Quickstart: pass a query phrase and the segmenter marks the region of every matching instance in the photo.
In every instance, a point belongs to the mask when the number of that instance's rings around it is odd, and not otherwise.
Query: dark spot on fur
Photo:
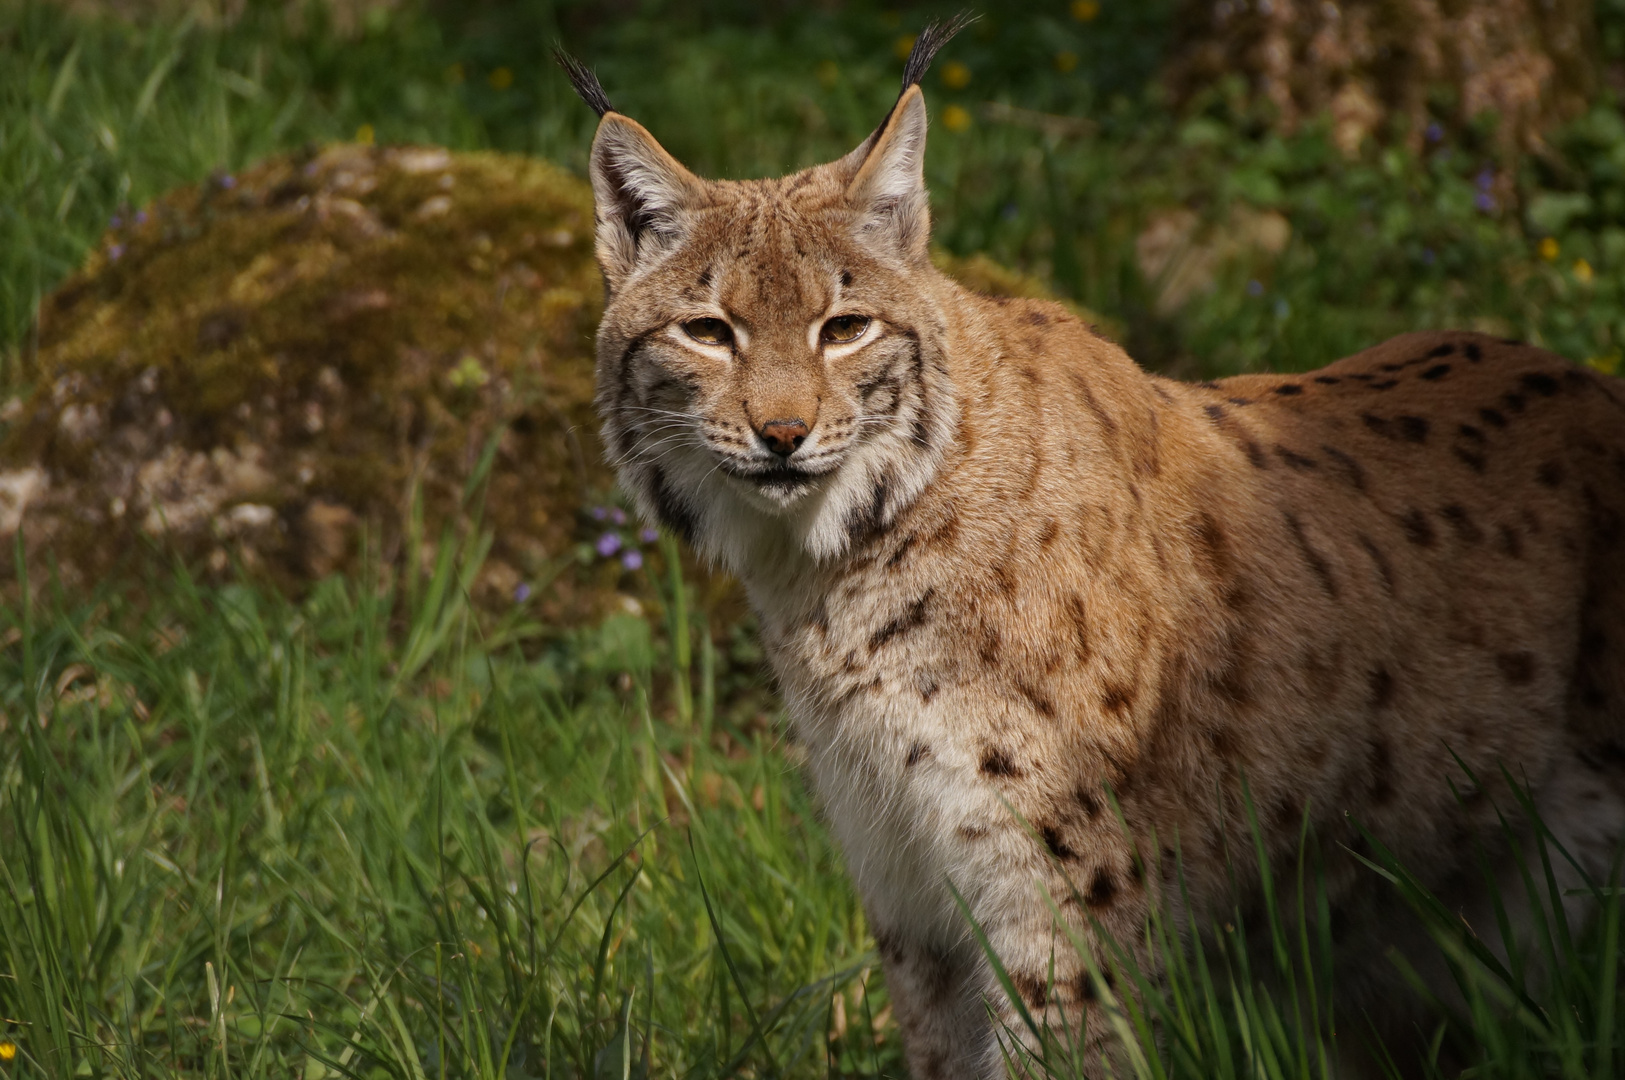
[[[1453,448],[1453,454],[1461,462],[1480,475],[1486,471],[1486,460],[1483,454],[1469,450],[1464,447],[1458,446]]]
[[[1041,526],[1036,538],[1041,551],[1047,549],[1054,541],[1059,534],[1060,528],[1059,522],[1054,517],[1046,519],[1045,523]]]
[[[1333,385],[1338,384],[1341,380],[1334,376],[1321,375],[1315,377],[1314,381],[1321,384],[1328,385]]]
[[[1504,405],[1513,413],[1522,413],[1525,409],[1527,400],[1524,395],[1514,392],[1509,392],[1501,398]]]
[[[1503,677],[1512,685],[1525,685],[1533,681],[1536,665],[1536,656],[1531,652],[1525,651],[1496,654],[1496,663]]]
[[[1464,347],[1464,354],[1470,362],[1479,362],[1482,358],[1482,351],[1479,345],[1475,343],[1467,343]]]
[[[1397,417],[1395,422],[1401,438],[1405,441],[1413,443],[1421,443],[1425,441],[1430,429],[1430,424],[1425,418],[1409,415],[1402,415]]]
[[[708,288],[711,283],[713,275],[713,268],[708,266],[699,276],[697,280],[698,287],[702,289]]]
[[[1314,469],[1318,464],[1314,459],[1297,453],[1281,445],[1277,444],[1274,448],[1276,455],[1289,466],[1300,471]]]
[[[1399,385],[1399,380],[1391,378],[1378,382],[1372,383],[1371,388],[1375,390],[1387,390]]]
[[[1048,316],[1041,311],[1035,310],[1028,310],[1023,317],[1025,322],[1034,326],[1047,326],[1050,320]]]
[[[1483,540],[1483,532],[1471,518],[1465,508],[1457,504],[1450,504],[1441,509],[1440,514],[1452,527],[1457,538],[1464,543],[1477,544]]]
[[[1385,666],[1379,666],[1370,673],[1369,680],[1370,695],[1369,705],[1372,710],[1379,710],[1387,707],[1393,700],[1395,689],[1395,680]]]
[[[1093,978],[1089,971],[1086,969],[1073,978],[1073,988],[1078,1002],[1086,1004],[1096,1002],[1098,993]]]
[[[1112,903],[1119,890],[1119,886],[1113,874],[1104,867],[1096,870],[1085,895],[1085,902],[1092,908],[1104,908]]]
[[[847,287],[851,285],[853,281],[853,275],[848,271],[843,270],[840,276],[840,282],[843,287]]]
[[[1019,778],[1024,774],[1013,762],[1007,752],[999,748],[989,748],[984,751],[980,764],[980,771],[987,776]]]
[[[1288,383],[1279,385],[1274,388],[1274,393],[1284,396],[1291,396],[1303,394],[1303,389],[1300,385]]]
[[[976,825],[961,825],[957,831],[959,836],[965,840],[974,841],[985,838],[989,833],[989,829],[984,826]]]
[[[1100,800],[1086,788],[1080,786],[1074,789],[1073,798],[1087,817],[1092,820],[1100,814],[1102,807]]]
[[[1126,687],[1117,683],[1107,683],[1101,695],[1101,706],[1107,711],[1114,714],[1120,714],[1127,711],[1131,708],[1137,693],[1136,689],[1132,687]]]
[[[1486,407],[1478,410],[1478,415],[1486,424],[1498,428],[1505,428],[1508,422],[1504,414],[1497,409]]]
[[[1322,445],[1321,450],[1341,469],[1349,483],[1357,490],[1363,491],[1365,487],[1365,481],[1362,468],[1356,460],[1342,451],[1327,445]]]
[[[1466,424],[1461,424],[1457,430],[1461,436],[1481,443],[1487,440],[1481,429],[1474,426]]]
[[[927,621],[927,611],[935,592],[935,588],[930,588],[923,594],[874,633],[869,642],[869,652],[874,653],[893,639],[920,627]]]
[[[1561,485],[1565,475],[1565,471],[1559,462],[1545,462],[1538,467],[1536,473],[1537,480],[1544,486],[1551,488],[1555,488]]]
[[[918,539],[918,534],[910,533],[900,542],[884,564],[888,570],[895,570],[898,565],[906,556]]]
[[[1513,558],[1521,558],[1523,551],[1522,542],[1518,533],[1510,526],[1503,524],[1497,527],[1497,548],[1504,554]]]
[[[1399,520],[1408,540],[1415,545],[1422,547],[1430,547],[1435,543],[1436,537],[1431,523],[1422,511],[1412,507],[1400,516]]]
[[[1338,588],[1329,564],[1323,554],[1312,546],[1300,520],[1294,513],[1288,512],[1284,516],[1288,528],[1304,559],[1319,580],[1328,595],[1334,597],[1338,596]]]
[[[1268,467],[1268,462],[1262,449],[1257,442],[1244,435],[1239,435],[1238,438],[1251,464],[1258,469],[1264,469]]]
[[[1394,796],[1392,751],[1385,739],[1379,737],[1371,742],[1371,770],[1372,776],[1370,796],[1374,803],[1379,806],[1387,804]]]
[[[1040,1009],[1045,1005],[1047,994],[1047,982],[1042,978],[1033,974],[1016,971],[1010,974],[1012,982],[1024,1002],[1032,1009]]]
[[[1066,613],[1072,629],[1074,652],[1079,664],[1086,663],[1090,656],[1089,624],[1084,602],[1078,594],[1070,593],[1066,601]]]
[[[1357,539],[1373,562],[1377,569],[1387,592],[1391,595],[1394,591],[1394,580],[1391,565],[1384,552],[1365,534],[1357,534]]]
[[[668,486],[663,470],[656,466],[650,480],[656,512],[662,522],[689,542],[693,541],[697,527],[695,519],[687,504]]]
[[[1560,385],[1557,379],[1548,374],[1539,372],[1531,372],[1522,376],[1521,383],[1526,389],[1547,397],[1556,395],[1560,389]]]
[[[1095,396],[1087,380],[1080,374],[1073,372],[1070,377],[1080,396],[1102,430],[1108,442],[1115,442],[1118,429],[1117,423],[1101,406]]]
[[[1040,834],[1049,851],[1056,859],[1069,860],[1078,858],[1077,852],[1062,841],[1058,829],[1052,824],[1044,824],[1039,827]]]
[[[1434,347],[1426,355],[1425,359],[1435,359],[1450,355],[1454,352],[1455,348],[1454,344],[1449,343],[1445,343]]]
[[[913,767],[931,753],[931,748],[925,743],[916,741],[909,748],[905,762],[905,767]]]
[[[1053,719],[1056,713],[1056,709],[1052,700],[1039,689],[1033,686],[1024,680],[1017,680],[1016,685],[1017,690],[1023,695],[1035,711],[1047,719]]]
[[[1422,379],[1431,381],[1440,379],[1451,371],[1451,365],[1447,364],[1437,364],[1423,371],[1420,376]]]
[[[884,514],[888,493],[888,479],[882,478],[875,483],[870,504],[855,508],[851,513],[846,524],[846,531],[850,542],[854,545],[861,543],[882,527],[884,520]]]
[[[1203,407],[1203,411],[1209,419],[1215,422],[1222,421],[1225,417],[1225,412],[1222,406],[1217,404],[1208,404]]]
[[[1368,373],[1350,373],[1347,377],[1353,380],[1370,383],[1375,377]]]

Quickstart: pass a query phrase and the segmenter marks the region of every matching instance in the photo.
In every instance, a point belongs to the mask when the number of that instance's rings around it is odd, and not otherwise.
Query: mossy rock
[[[112,227],[85,266],[43,303],[28,391],[0,403],[0,543],[22,534],[31,581],[54,577],[71,594],[178,559],[204,578],[248,571],[295,593],[336,570],[356,570],[368,543],[380,567],[399,569],[409,550],[432,562],[438,537],[489,529],[492,545],[473,592],[484,605],[508,604],[533,581],[551,583],[531,600],[544,620],[567,624],[600,614],[640,581],[619,559],[592,555],[612,488],[592,408],[592,335],[602,308],[601,282],[593,260],[591,191],[579,178],[541,161],[497,154],[343,145],[273,160],[172,192]],[[937,262],[981,292],[1042,295],[1042,284],[980,257]],[[16,590],[13,560],[0,560],[0,589]]]
[[[514,156],[337,145],[318,154],[282,157],[170,193],[111,230],[86,265],[43,304],[31,396],[6,403],[0,439],[0,534],[22,527],[32,570],[44,575],[48,557],[66,588],[77,589],[129,568],[130,556],[161,549],[208,573],[226,573],[233,562],[293,588],[353,563],[364,528],[387,565],[404,549],[410,508],[418,500],[429,541],[476,505],[464,493],[487,447],[496,440],[481,520],[494,537],[480,589],[505,595],[570,551],[582,529],[578,509],[613,483],[593,433],[591,339],[603,301],[592,249],[592,196],[582,181],[547,163]]]

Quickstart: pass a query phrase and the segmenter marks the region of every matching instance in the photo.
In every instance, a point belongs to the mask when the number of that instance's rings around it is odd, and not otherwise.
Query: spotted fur
[[[1443,891],[1466,881],[1471,840],[1488,841],[1509,801],[1503,770],[1527,785],[1589,874],[1604,875],[1625,823],[1625,386],[1535,348],[1471,333],[1408,334],[1308,375],[1252,375],[1195,385],[1154,377],[1056,303],[973,296],[931,268],[922,163],[927,115],[918,86],[908,88],[877,132],[845,158],[784,178],[722,183],[695,178],[627,116],[606,112],[592,151],[600,259],[610,298],[599,333],[598,400],[607,445],[642,513],[675,529],[745,584],[823,807],[867,909],[915,1077],[988,1076],[1001,1071],[999,1036],[984,1003],[1014,1023],[947,886],[954,884],[1034,1010],[1103,1044],[1109,1033],[1080,959],[1059,934],[1043,889],[1087,938],[1092,920],[1131,943],[1152,905],[1173,901],[1177,860],[1198,906],[1253,902],[1229,893],[1252,857],[1244,785],[1273,859],[1290,860],[1306,813],[1321,836],[1352,841],[1344,815],[1354,816]],[[1382,1001],[1381,922],[1360,921],[1376,878],[1334,855],[1328,869],[1333,905],[1350,917],[1343,983]],[[848,314],[870,320],[856,342],[829,344],[820,328]],[[762,434],[769,423],[807,433],[786,457]],[[700,318],[727,324],[724,346],[695,339]],[[1460,801],[1465,765],[1484,788]]]

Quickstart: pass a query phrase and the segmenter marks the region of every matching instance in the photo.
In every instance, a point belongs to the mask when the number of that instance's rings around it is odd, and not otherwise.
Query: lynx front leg
[[[945,946],[905,933],[876,928],[875,934],[893,1010],[902,1034],[911,1076],[916,1080],[951,1080],[1001,1077],[988,1010],[983,998],[985,964],[968,935],[957,945]]]

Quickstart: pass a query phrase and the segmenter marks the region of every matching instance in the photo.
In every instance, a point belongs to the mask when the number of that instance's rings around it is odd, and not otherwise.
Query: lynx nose
[[[802,445],[809,431],[808,425],[800,418],[770,420],[762,425],[759,434],[762,439],[773,452],[781,457],[787,457]]]

